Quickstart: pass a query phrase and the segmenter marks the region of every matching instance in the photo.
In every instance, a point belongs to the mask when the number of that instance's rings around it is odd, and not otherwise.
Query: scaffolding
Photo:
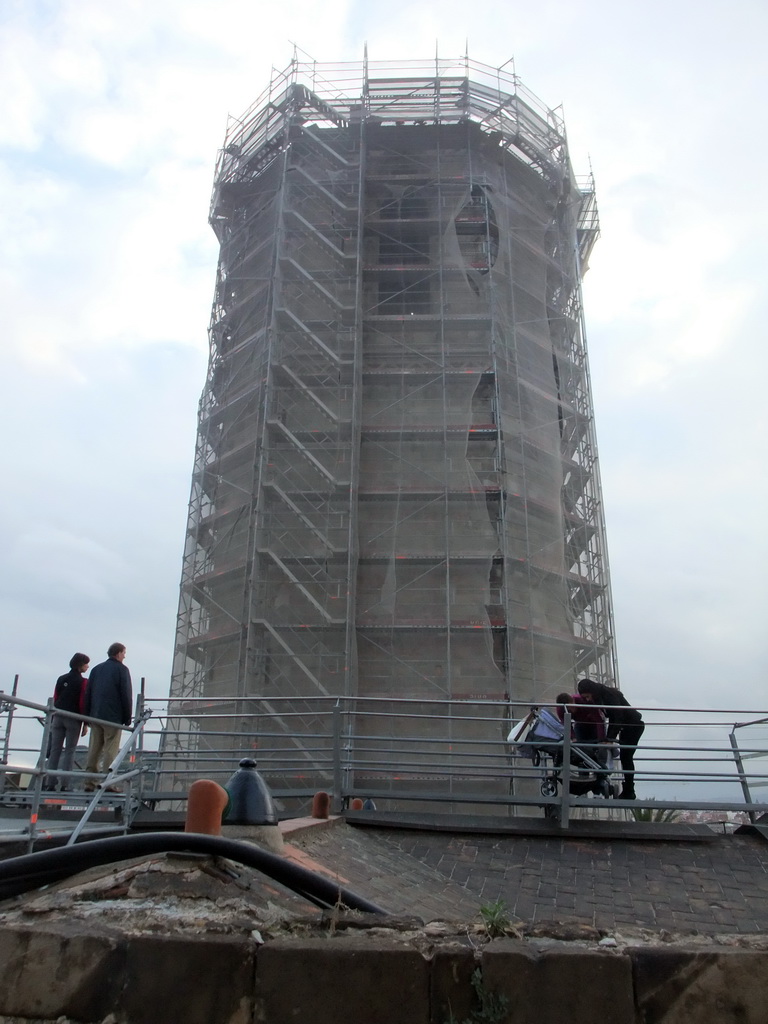
[[[593,183],[573,176],[561,118],[525,90],[517,77],[463,58],[458,61],[326,64],[291,62],[241,119],[231,119],[218,160],[210,216],[221,250],[210,328],[210,362],[200,407],[171,694],[172,703],[204,698],[212,714],[242,714],[243,756],[259,746],[258,728],[243,709],[245,698],[293,698],[274,712],[314,772],[318,756],[313,698],[424,698],[435,745],[500,741],[519,702],[549,699],[584,675],[616,685],[610,586],[581,300],[581,277],[599,230]],[[492,737],[484,715],[473,729],[471,704],[501,700],[506,708]],[[211,741],[188,731],[172,729],[177,757]],[[355,746],[355,715],[346,714],[345,743]],[[467,701],[460,725],[446,702]]]

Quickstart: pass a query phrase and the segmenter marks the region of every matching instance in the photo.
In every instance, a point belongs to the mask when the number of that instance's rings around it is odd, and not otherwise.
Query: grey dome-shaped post
[[[231,777],[224,787],[229,795],[229,804],[223,819],[225,825],[278,825],[278,820],[272,797],[266,782],[256,769],[256,762],[248,757],[239,761],[239,769]]]

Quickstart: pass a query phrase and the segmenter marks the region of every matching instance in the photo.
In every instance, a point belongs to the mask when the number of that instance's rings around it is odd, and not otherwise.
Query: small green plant
[[[507,912],[506,905],[502,899],[498,899],[492,903],[481,906],[479,910],[480,915],[487,933],[490,938],[494,938],[506,934],[511,925]]]
[[[472,1010],[469,1017],[460,1022],[451,1014],[446,1024],[500,1024],[505,1018],[509,1000],[506,996],[493,993],[487,990],[483,982],[482,970],[478,967],[472,972],[471,983],[479,1006]]]
[[[679,816],[679,810],[672,808],[637,807],[630,810],[635,821],[656,823],[671,822],[675,821]]]

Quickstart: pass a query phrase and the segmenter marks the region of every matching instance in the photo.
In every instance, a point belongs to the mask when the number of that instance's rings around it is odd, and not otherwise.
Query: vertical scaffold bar
[[[565,709],[563,724],[564,728],[563,741],[563,756],[561,780],[560,828],[568,829],[569,823],[570,800],[571,760],[571,714]]]
[[[334,703],[332,715],[333,739],[333,784],[332,805],[333,813],[341,812],[343,799],[342,788],[342,767],[341,763],[342,749],[341,722],[341,701]]]
[[[749,805],[753,803],[748,782],[748,778],[744,768],[743,762],[734,731],[730,731],[729,738],[733,753],[742,790],[744,795],[745,803]],[[757,816],[753,811],[747,810],[751,823],[755,823]]]
[[[11,700],[7,702],[3,701],[4,694],[0,690],[0,711],[7,711],[8,717],[6,723],[5,734],[3,740],[3,749],[0,761],[4,765],[8,763],[10,748],[10,739],[15,707],[15,702]],[[19,679],[19,675],[15,674],[11,695],[13,699],[16,697],[18,688]],[[6,783],[6,774],[4,772],[0,774],[0,795],[5,791]]]

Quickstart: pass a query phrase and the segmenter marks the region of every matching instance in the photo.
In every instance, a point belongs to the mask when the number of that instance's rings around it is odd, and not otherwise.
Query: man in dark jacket
[[[121,725],[130,725],[132,714],[132,685],[129,671],[123,663],[126,653],[125,645],[114,643],[108,649],[108,660],[95,666],[91,671],[85,698],[84,715],[116,723],[114,727],[92,723],[86,771],[92,773],[107,771],[120,747]],[[95,781],[89,780],[84,788],[91,790],[95,788]]]

